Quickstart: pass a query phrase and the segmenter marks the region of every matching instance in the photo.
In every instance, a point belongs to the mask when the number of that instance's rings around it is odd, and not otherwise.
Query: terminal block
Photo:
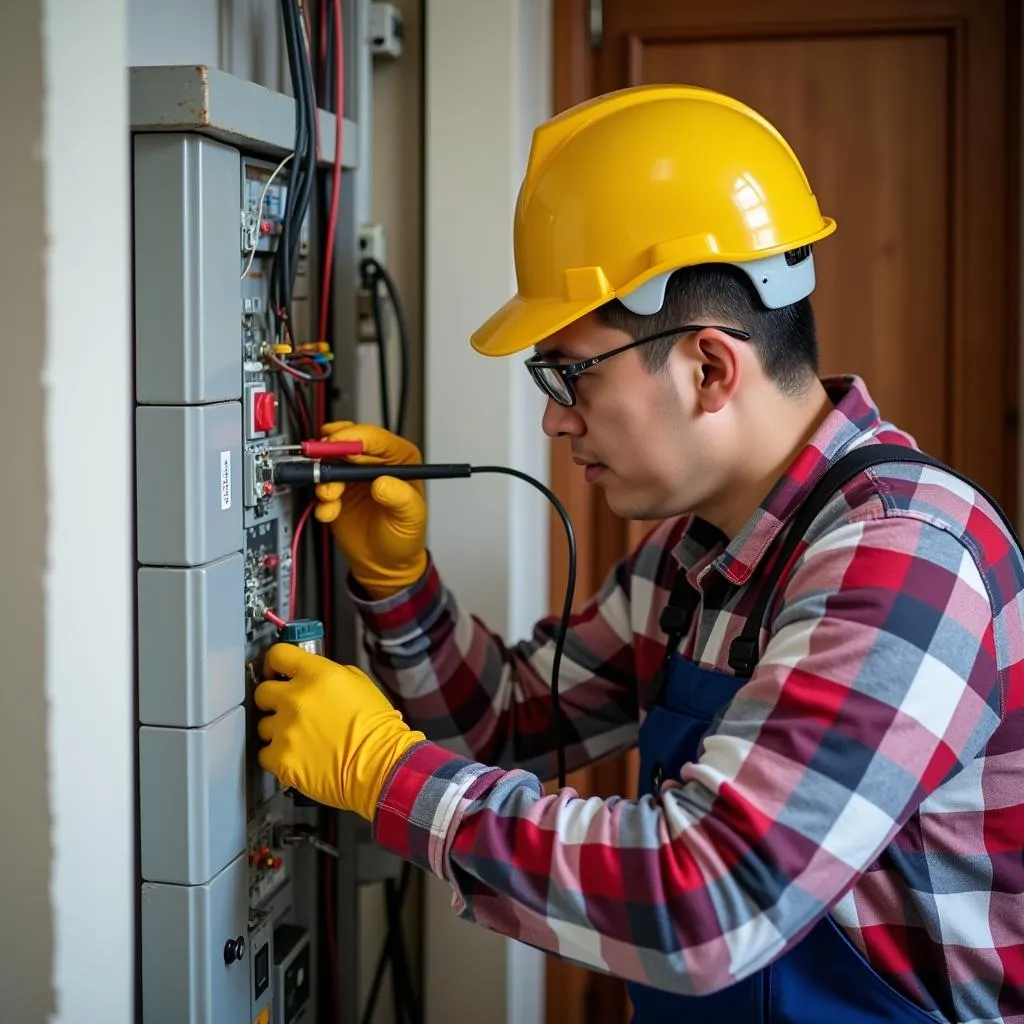
[[[243,486],[245,507],[252,508],[258,517],[266,516],[276,489],[273,480],[273,465],[267,443],[248,444],[245,449],[243,467]]]
[[[277,611],[283,607],[281,580],[282,559],[279,548],[278,520],[272,519],[264,523],[249,528],[246,532],[246,548],[244,558],[244,587],[247,637],[270,626],[263,615],[266,610]]]
[[[268,812],[250,825],[248,836],[247,858],[249,867],[249,897],[251,906],[257,907],[282,886],[289,878],[288,863],[285,850],[276,844],[276,831],[280,826],[280,818]]]

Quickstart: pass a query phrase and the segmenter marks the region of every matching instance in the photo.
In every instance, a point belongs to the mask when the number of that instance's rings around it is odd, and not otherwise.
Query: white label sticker
[[[220,452],[220,486],[221,510],[226,510],[231,508],[231,452],[228,450]]]

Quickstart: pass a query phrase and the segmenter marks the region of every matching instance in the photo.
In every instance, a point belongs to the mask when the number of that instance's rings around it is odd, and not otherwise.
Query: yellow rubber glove
[[[318,504],[314,514],[320,522],[331,523],[333,536],[346,558],[353,575],[373,598],[382,599],[410,586],[424,574],[427,564],[425,541],[427,514],[422,480],[407,482],[391,477],[381,477],[370,483],[324,483],[316,487]],[[322,433],[325,441],[358,440],[363,441],[364,453],[350,458],[355,464],[422,464],[421,452],[412,443],[377,426],[344,422],[324,424]]]
[[[289,644],[276,644],[268,651],[264,661],[265,680],[256,688],[254,696],[257,707],[269,713],[258,721],[258,733],[267,744],[258,753],[259,765],[276,776],[284,787],[296,789],[320,803],[356,813],[372,823],[381,791],[395,765],[410,747],[426,739],[421,732],[411,730],[401,716],[369,678],[357,667],[343,666]]]

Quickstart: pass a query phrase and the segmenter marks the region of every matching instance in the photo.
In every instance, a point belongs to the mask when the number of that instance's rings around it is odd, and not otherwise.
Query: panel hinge
[[[589,5],[589,24],[590,42],[592,47],[596,48],[601,46],[603,42],[603,0],[590,0]]]

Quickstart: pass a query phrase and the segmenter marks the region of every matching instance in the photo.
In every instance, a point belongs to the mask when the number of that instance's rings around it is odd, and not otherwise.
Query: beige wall
[[[422,445],[422,275],[423,271],[422,162],[423,43],[422,0],[394,0],[404,19],[405,43],[401,58],[375,58],[372,77],[372,174],[369,209],[372,221],[383,226],[386,238],[387,266],[401,297],[412,345],[411,393],[405,434]],[[382,885],[365,886],[360,893],[361,934],[366,955],[360,964],[361,1006],[365,1003],[385,933]],[[377,355],[373,345],[364,345],[359,355],[359,414],[369,421],[380,422]],[[416,976],[414,983],[422,993],[422,880],[417,877],[406,900],[407,945]],[[386,978],[371,1024],[393,1024],[395,1018],[390,985]],[[397,371],[398,345],[391,345],[390,370]],[[390,373],[392,402],[397,398],[397,372]],[[427,1024],[444,1024],[436,1018],[427,1018]]]
[[[544,400],[523,369],[521,358],[487,359],[470,349],[469,335],[516,290],[512,237],[513,213],[535,125],[550,114],[550,2],[542,0],[427,0],[425,78],[425,371],[426,443],[431,459],[515,467],[546,481],[548,444],[539,426]],[[463,603],[512,643],[529,635],[533,622],[547,611],[549,509],[543,498],[518,480],[476,475],[470,480],[428,481],[429,544],[446,582]],[[455,918],[448,886],[432,880],[426,891],[427,1018],[433,1024],[466,1019],[478,1024],[540,1024],[544,1006],[544,961],[541,953]]]
[[[3,183],[0,205],[6,244],[0,286],[3,313],[0,427],[6,440],[4,501],[0,518],[6,543],[0,586],[0,649],[3,653],[0,704],[0,849],[5,874],[0,894],[0,1019],[13,1022],[100,1021],[125,1024],[132,1020],[134,886],[132,636],[131,500],[128,246],[125,24],[123,0],[22,0],[0,5],[0,134],[3,139]]]
[[[423,444],[427,459],[514,465],[547,480],[547,443],[538,426],[542,404],[517,360],[487,360],[470,352],[470,331],[515,289],[511,234],[512,214],[533,128],[550,110],[549,0],[397,0],[406,22],[406,50],[398,62],[378,58],[374,74],[371,217],[385,227],[389,267],[402,295],[416,353],[423,352],[422,399],[411,411],[408,433]],[[427,486],[431,521],[429,541],[447,580],[465,602],[511,640],[525,634],[547,607],[547,507],[544,500],[522,484],[484,477]],[[536,951],[458,920],[452,911],[450,887],[435,879],[426,879],[422,920],[427,1024],[469,1019],[476,1024],[542,1024],[544,999],[543,957]],[[376,353],[366,345],[361,359],[360,406],[367,418],[378,419]],[[370,912],[381,899],[375,887],[362,894],[371,950],[378,949],[381,920]],[[413,377],[419,381],[422,367],[417,357]],[[391,1020],[380,1012],[376,1024]]]
[[[6,69],[0,93],[0,129],[6,139],[22,141],[7,148],[0,210],[10,239],[20,253],[0,277],[0,299],[7,310],[0,426],[5,436],[19,438],[9,454],[8,471],[19,486],[10,490],[4,509],[5,531],[17,531],[18,543],[10,545],[2,577],[3,614],[0,618],[0,640],[6,653],[0,726],[0,770],[6,778],[19,778],[20,784],[0,788],[0,808],[5,826],[0,832],[0,852],[17,884],[0,886],[0,922],[23,922],[18,943],[4,943],[5,954],[0,960],[0,984],[15,997],[7,1010],[17,1019],[46,1020],[54,1004],[50,987],[55,923],[49,897],[52,853],[50,838],[52,818],[48,786],[43,573],[47,542],[43,367],[46,331],[45,260],[44,180],[37,152],[43,145],[43,64],[40,2],[6,5],[0,18],[0,66]]]
[[[402,57],[396,60],[381,58],[375,59],[373,75],[371,217],[385,227],[389,268],[401,295],[411,336],[413,355],[412,378],[417,384],[412,391],[406,434],[422,442],[422,373],[423,175],[422,0],[395,0],[395,5],[403,14],[405,26],[405,45]]]

